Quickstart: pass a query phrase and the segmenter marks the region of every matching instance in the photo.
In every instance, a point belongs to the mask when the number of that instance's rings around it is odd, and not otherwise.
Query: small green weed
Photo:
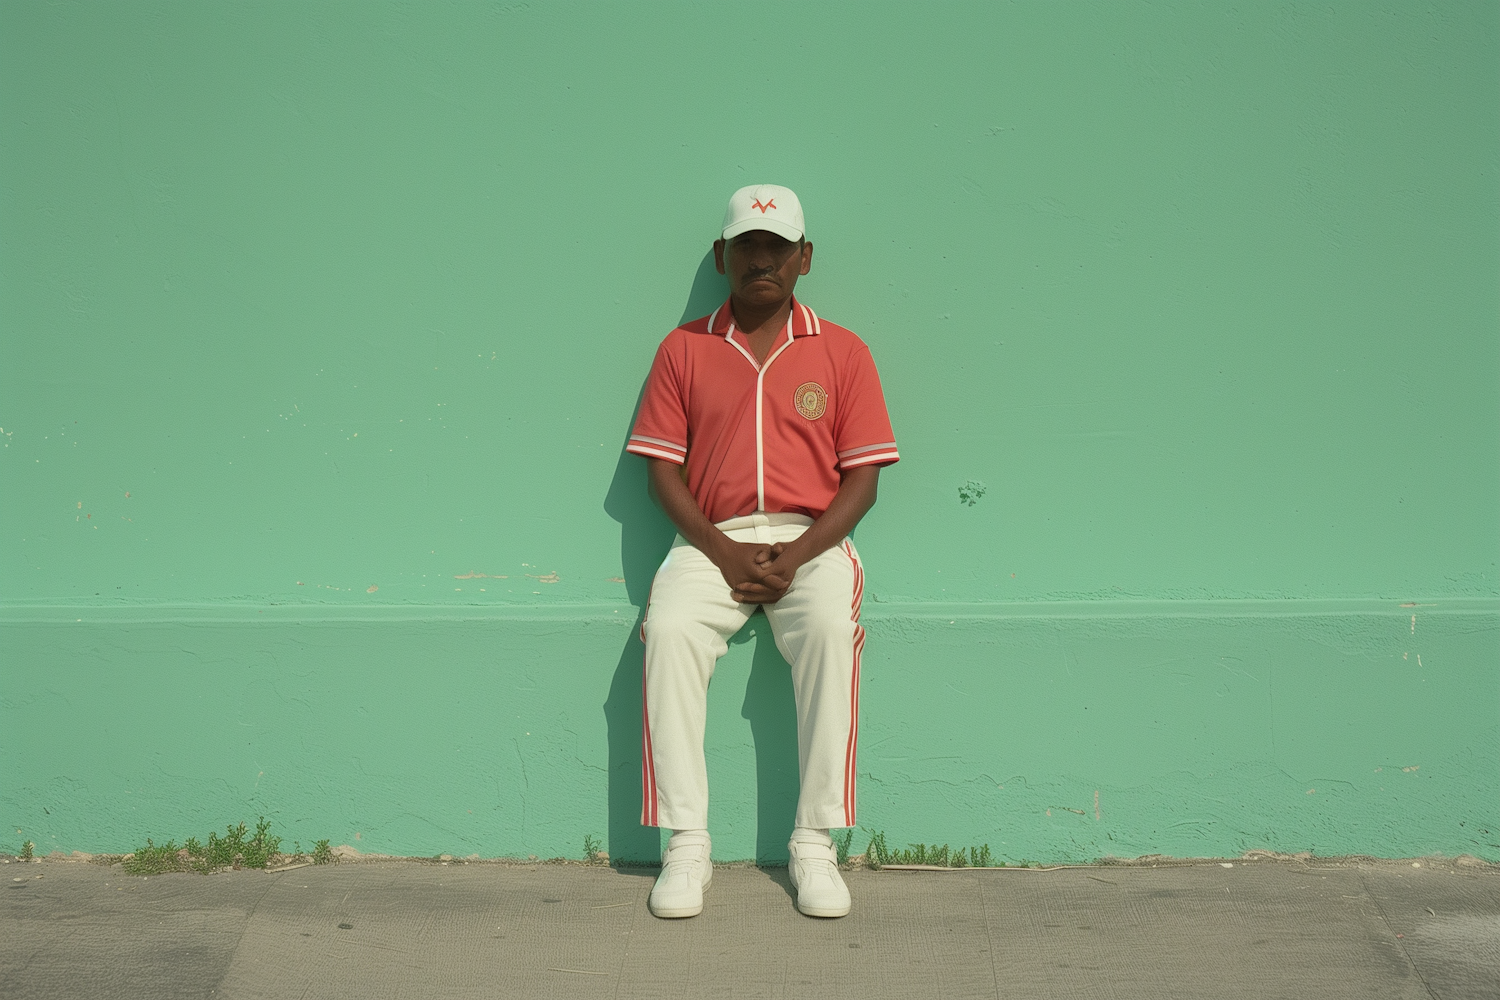
[[[125,872],[144,875],[183,871],[213,872],[229,868],[265,868],[271,860],[279,855],[280,837],[270,833],[271,822],[261,817],[252,836],[247,837],[248,830],[244,823],[228,826],[223,837],[211,831],[206,845],[191,836],[179,847],[172,839],[158,847],[149,837],[145,847],[137,849],[133,855],[122,862]]]
[[[191,858],[185,848],[179,848],[175,841],[170,840],[163,845],[155,845],[152,839],[148,838],[145,846],[137,849],[132,856],[123,861],[124,870],[129,873],[146,875],[191,870]]]
[[[600,864],[607,860],[607,856],[603,852],[601,842],[591,834],[586,834],[583,841],[584,857],[586,862],[591,865]]]
[[[26,840],[22,845],[19,859],[28,862],[34,860],[34,843],[30,840]]]
[[[849,851],[854,831],[853,828],[847,828],[841,832],[832,834],[837,857],[837,864],[841,867],[847,865],[849,857]]]
[[[890,865],[928,865],[936,867],[993,867],[989,844],[952,850],[948,844],[938,845],[929,845],[922,843],[909,844],[906,849],[890,849],[883,831],[865,831],[871,835],[866,854],[866,860],[870,867],[877,869]]]
[[[314,865],[324,865],[336,862],[330,846],[330,842],[327,838],[315,841],[315,848],[311,858]]]
[[[883,831],[865,831],[871,834],[866,853],[866,863],[873,869],[878,870],[888,863],[890,856]]]

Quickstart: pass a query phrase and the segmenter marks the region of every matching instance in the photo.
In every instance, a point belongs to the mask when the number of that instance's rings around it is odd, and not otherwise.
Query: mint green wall
[[[708,312],[723,290],[703,258],[730,190],[765,179],[800,191],[818,253],[804,299],[872,344],[904,455],[858,535],[872,598],[861,817],[903,839],[985,839],[1019,856],[1229,852],[1253,846],[1499,856],[1500,748],[1500,13],[1492,6],[1034,4],[146,4],[65,7],[0,3],[0,633],[3,637],[0,820],[44,843],[98,850],[266,811],[288,829],[400,852],[577,853],[584,832],[607,833],[617,853],[651,853],[632,816],[631,629],[671,530],[645,499],[643,470],[620,449],[655,343],[678,320]],[[771,644],[746,635],[716,685],[711,760],[725,856],[775,855],[782,686]],[[1093,819],[1093,789],[1136,802]],[[953,641],[911,623],[953,620]],[[988,488],[972,507],[957,498],[969,480]]]

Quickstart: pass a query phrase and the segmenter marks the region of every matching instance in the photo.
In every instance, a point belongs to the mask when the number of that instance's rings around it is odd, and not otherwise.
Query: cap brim
[[[794,242],[803,238],[804,233],[790,225],[775,219],[750,219],[735,224],[724,229],[721,237],[727,240],[748,231],[758,230],[769,231],[783,238]]]

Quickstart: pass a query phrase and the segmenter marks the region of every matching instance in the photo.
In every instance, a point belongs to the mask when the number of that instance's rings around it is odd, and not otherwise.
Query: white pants
[[[707,689],[718,658],[726,652],[729,639],[763,606],[779,650],[790,665],[796,703],[800,780],[795,826],[819,828],[855,826],[855,780],[860,656],[866,633],[858,623],[864,574],[855,548],[847,539],[800,567],[786,595],[774,605],[737,604],[719,569],[702,552],[679,537],[656,574],[642,627],[645,655],[643,681],[642,824],[679,830],[708,827],[708,786],[704,747]],[[759,513],[719,523],[718,527],[736,542],[790,542],[813,522],[803,515]]]

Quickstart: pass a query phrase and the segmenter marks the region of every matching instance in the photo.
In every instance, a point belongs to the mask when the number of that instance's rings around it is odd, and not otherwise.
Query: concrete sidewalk
[[[850,872],[855,912],[841,921],[807,919],[796,912],[784,869],[717,868],[704,915],[684,921],[657,921],[644,907],[656,871],[553,864],[359,862],[270,873],[253,871],[132,877],[116,866],[49,860],[0,866],[0,998],[46,998],[246,998],[757,997],[1256,998],[1495,1000],[1500,994],[1500,869],[1482,864],[1258,860],[1185,865],[937,872]]]

